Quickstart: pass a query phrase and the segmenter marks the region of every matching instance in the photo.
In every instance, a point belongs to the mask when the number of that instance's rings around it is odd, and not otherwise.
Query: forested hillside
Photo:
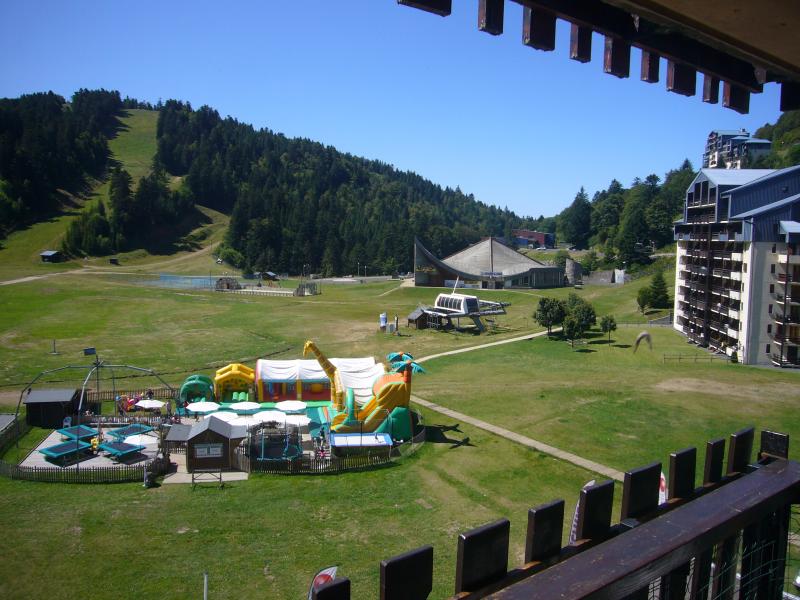
[[[532,224],[511,212],[478,202],[470,195],[434,184],[413,173],[401,172],[384,163],[356,157],[306,139],[291,139],[266,129],[256,130],[233,119],[221,119],[216,111],[205,106],[194,111],[189,104],[171,100],[160,110],[157,159],[172,175],[185,175],[185,183],[195,202],[223,211],[231,211],[231,223],[221,255],[228,261],[247,269],[300,272],[303,265],[328,275],[355,272],[358,263],[386,273],[411,269],[414,236],[420,237],[433,252],[445,256],[487,235],[508,235],[511,229]]]
[[[696,174],[690,162],[686,159],[679,169],[672,170],[665,174],[663,181],[655,174],[648,175],[644,180],[636,179],[627,190],[618,180],[613,180],[607,189],[596,192],[591,202],[582,187],[572,204],[558,215],[550,226],[556,230],[560,238],[580,248],[597,247],[602,249],[608,262],[632,264],[647,259],[642,254],[642,250],[666,245],[672,242],[672,224],[681,212],[686,189]]]
[[[782,114],[775,124],[767,124],[755,131],[755,137],[770,140],[772,144],[771,153],[753,162],[751,168],[781,168],[800,164],[800,111],[789,111]]]
[[[17,99],[0,99],[0,238],[25,223],[39,220],[57,210],[65,198],[64,193],[73,194],[81,192],[87,184],[87,178],[101,176],[107,167],[109,153],[107,139],[113,132],[121,102],[119,93],[102,90],[92,91],[82,89],[75,93],[69,103],[62,97],[51,92],[25,95]]]

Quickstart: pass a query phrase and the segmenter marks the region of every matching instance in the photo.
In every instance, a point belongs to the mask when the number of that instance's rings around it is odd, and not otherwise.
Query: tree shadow
[[[611,343],[608,339],[604,339],[600,340],[593,340],[588,342],[588,344],[593,345],[607,345]]]
[[[596,350],[587,348],[583,348],[575,350],[575,352],[584,353],[592,353],[597,352]]]
[[[586,332],[585,332],[583,337],[587,339],[591,339],[603,336],[604,334],[601,332],[592,331],[588,331]]]
[[[614,344],[613,347],[618,348],[629,348],[632,346],[629,344]]]

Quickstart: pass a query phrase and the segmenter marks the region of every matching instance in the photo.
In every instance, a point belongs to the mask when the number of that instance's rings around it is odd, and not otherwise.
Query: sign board
[[[222,457],[223,453],[223,444],[195,444],[195,458],[203,458]]]
[[[481,276],[488,277],[501,277],[503,276],[503,272],[491,272],[485,271],[487,272],[481,272]]]

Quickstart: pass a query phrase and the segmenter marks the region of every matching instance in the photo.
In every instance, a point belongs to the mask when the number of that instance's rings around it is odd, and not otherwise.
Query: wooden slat
[[[749,112],[750,92],[744,88],[725,81],[723,83],[723,107],[732,109],[741,114],[746,114]]]
[[[640,589],[655,578],[668,573],[719,542],[730,537],[747,525],[797,500],[800,493],[800,464],[787,461],[774,461],[707,494],[676,508],[670,512],[619,535],[488,597],[506,600],[537,598],[558,598],[562,600],[578,600],[586,598],[620,598]]]
[[[336,579],[321,586],[313,591],[312,596],[313,600],[350,600],[351,590],[351,583],[349,579],[345,578],[336,578]]]
[[[751,460],[754,437],[754,428],[750,427],[738,431],[730,435],[729,446],[727,469],[727,474],[744,473]]]
[[[381,562],[380,573],[380,600],[426,600],[432,591],[433,567],[433,546],[424,546]]]
[[[707,485],[716,483],[722,480],[722,474],[725,445],[725,440],[721,438],[707,442],[706,449],[704,476],[703,484]]]
[[[736,569],[736,563],[739,537],[735,535],[718,544],[714,557],[714,571],[712,579],[711,592],[711,597],[715,600],[730,600],[733,598]]]
[[[610,528],[614,489],[614,482],[609,480],[581,490],[576,531],[576,540],[587,539],[601,539],[607,536]]]
[[[720,80],[713,76],[704,73],[703,82],[703,102],[713,104],[717,104],[719,101],[719,90]]]
[[[456,594],[477,590],[502,578],[507,573],[510,524],[507,518],[496,521],[474,529],[459,535],[458,544],[455,590]]]
[[[592,31],[591,28],[580,26],[575,23],[571,24],[570,45],[570,58],[579,62],[585,63],[591,61],[591,55],[592,51],[591,46]]]
[[[530,47],[540,50],[551,51],[555,49],[556,16],[552,12],[540,9],[533,9],[526,7],[523,11],[523,44]]]
[[[399,4],[415,8],[442,16],[448,16],[451,14],[452,4],[452,0],[398,0],[398,4]]]
[[[503,33],[504,17],[504,4],[505,0],[479,0],[478,17],[478,26],[479,30],[493,35],[499,35]]]
[[[625,78],[629,77],[630,69],[630,44],[620,38],[605,36],[604,61],[604,71],[617,77],[621,78]]]
[[[544,561],[558,555],[561,547],[565,504],[563,500],[558,500],[553,502],[536,507],[529,510],[527,532],[525,547],[525,562]]]
[[[621,512],[620,520],[631,519],[638,519],[658,508],[658,501],[661,467],[661,462],[654,462],[649,465],[626,472],[624,478]]]
[[[787,111],[800,109],[800,82],[783,82],[781,85],[780,110],[784,112]]]
[[[660,61],[660,56],[655,53],[643,50],[641,54],[641,80],[650,83],[656,83],[659,81]]]
[[[788,459],[789,447],[789,435],[782,433],[765,430],[761,431],[759,454],[758,459],[760,460],[767,457]]]
[[[667,70],[667,91],[686,96],[694,96],[696,92],[696,71],[694,68],[684,64],[668,61]]]
[[[687,448],[670,454],[670,462],[668,486],[668,499],[682,499],[691,497],[694,493],[695,486],[696,466],[696,456],[697,452],[695,448]]]

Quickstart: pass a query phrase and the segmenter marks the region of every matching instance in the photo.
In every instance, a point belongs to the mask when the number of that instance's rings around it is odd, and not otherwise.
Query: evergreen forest
[[[555,233],[560,241],[602,252],[605,264],[630,265],[646,262],[649,251],[672,243],[672,223],[680,214],[686,189],[696,173],[688,159],[661,177],[653,173],[626,186],[615,179],[590,199],[582,187],[571,204],[556,216],[532,218],[478,200],[459,189],[444,188],[412,172],[401,171],[384,162],[354,156],[305,138],[290,138],[265,128],[258,130],[205,106],[195,109],[187,102],[172,99],[155,105],[130,98],[121,99],[119,91],[79,90],[68,100],[51,92],[0,100],[0,236],[58,212],[98,181],[108,181],[108,193],[97,202],[87,203],[65,233],[61,248],[72,256],[103,255],[139,248],[151,249],[185,233],[196,214],[195,204],[231,215],[224,243],[215,252],[228,263],[243,270],[299,273],[303,269],[327,275],[354,273],[358,264],[367,265],[372,273],[393,273],[412,269],[414,237],[418,237],[434,254],[445,257],[489,235],[511,239],[511,229],[524,228]],[[157,149],[149,174],[136,181],[110,157],[108,140],[115,135],[125,109],[158,110]],[[761,167],[800,163],[800,113],[785,113],[775,125],[766,125],[756,133],[774,141],[774,150]]]

